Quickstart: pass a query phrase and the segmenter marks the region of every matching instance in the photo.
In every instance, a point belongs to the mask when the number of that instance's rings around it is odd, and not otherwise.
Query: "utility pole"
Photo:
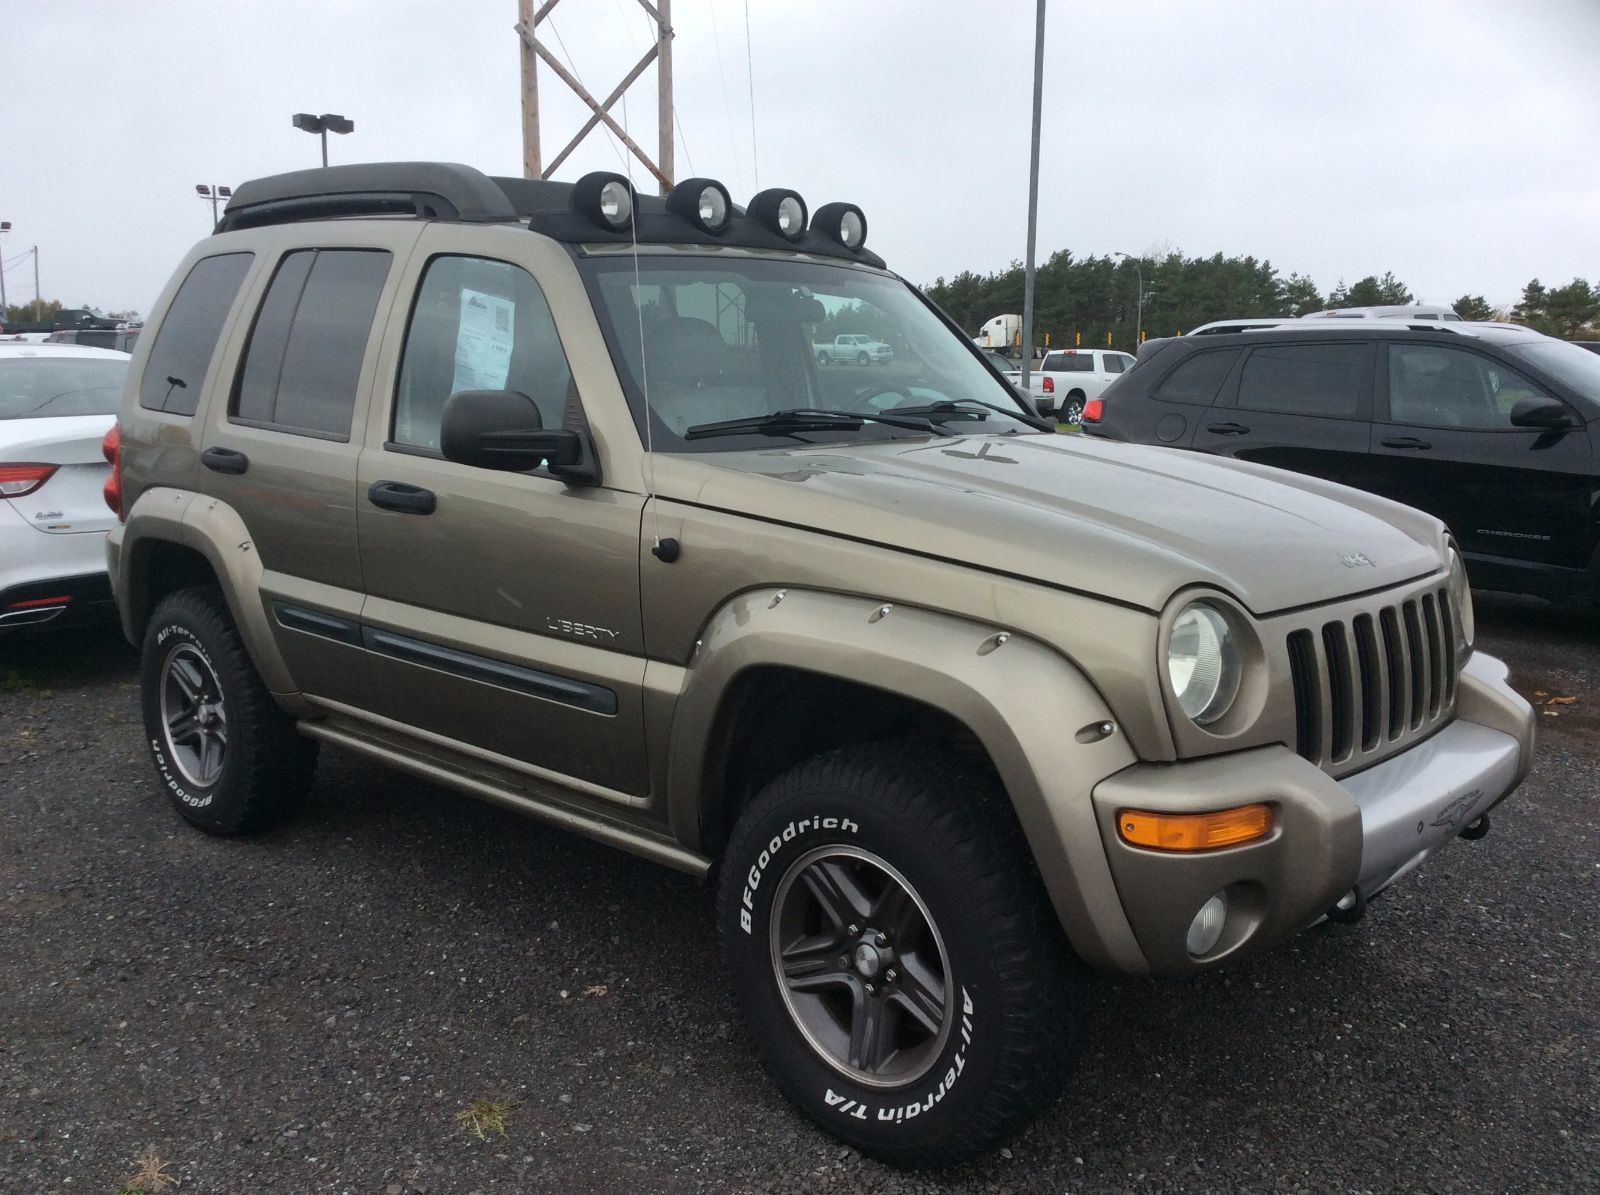
[[[40,303],[39,264],[38,248],[36,244],[33,248],[33,267],[35,287],[35,302],[37,308]]]
[[[3,241],[0,241],[0,316],[4,315],[7,309],[7,302],[5,288],[3,262],[4,254]],[[12,226],[9,221],[0,221],[0,235],[10,231]]]
[[[1020,387],[1024,394],[1029,394],[1033,341],[1035,278],[1035,256],[1040,148],[1045,15],[1046,0],[1037,0],[1036,32],[1034,62],[1032,134],[1029,186],[1023,324],[1023,357],[1020,375]]]
[[[1142,310],[1144,303],[1144,290],[1142,278],[1142,264],[1139,259],[1120,251],[1114,251],[1113,256],[1131,261],[1135,264],[1138,283],[1138,299],[1137,303],[1135,353],[1142,340]]]
[[[537,35],[537,28],[561,0],[545,0],[535,9],[533,0],[519,0],[519,19],[515,27],[521,43],[522,100],[524,167],[526,177],[549,179],[589,133],[602,122],[655,178],[663,195],[671,189],[675,176],[671,48],[674,32],[671,26],[671,0],[636,0],[656,25],[656,43],[646,52],[603,101],[597,101],[570,70],[565,67]],[[591,116],[558,154],[546,166],[541,150],[537,73],[540,60],[591,109]],[[658,152],[654,161],[613,117],[610,109],[653,62],[657,65],[658,99]]]

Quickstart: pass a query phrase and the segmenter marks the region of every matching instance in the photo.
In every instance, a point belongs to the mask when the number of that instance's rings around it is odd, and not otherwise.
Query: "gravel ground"
[[[1008,1149],[945,1175],[899,1174],[836,1144],[793,1113],[759,1072],[725,993],[714,948],[711,893],[672,873],[325,749],[313,797],[293,824],[251,841],[211,839],[184,828],[156,791],[138,730],[133,654],[109,632],[3,642],[0,655],[0,1192],[117,1192],[148,1149],[189,1192],[856,1191],[1600,1191],[1600,768],[1600,619],[1523,600],[1482,600],[1480,640],[1508,660],[1523,692],[1580,698],[1541,718],[1537,769],[1483,842],[1456,844],[1375,905],[1360,927],[1323,927],[1231,972],[1183,982],[1105,979],[1092,990],[1087,1053],[1071,1092]],[[476,1138],[455,1115],[476,1100],[513,1101],[503,1133]]]

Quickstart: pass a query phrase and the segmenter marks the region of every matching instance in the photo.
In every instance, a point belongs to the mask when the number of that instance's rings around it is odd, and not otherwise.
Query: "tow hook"
[[[1330,920],[1341,924],[1352,925],[1364,919],[1367,908],[1367,901],[1358,889],[1353,889],[1327,910],[1326,916]]]
[[[1461,838],[1470,841],[1474,841],[1484,838],[1489,832],[1491,827],[1490,816],[1486,813],[1477,818],[1462,829],[1459,834]]]

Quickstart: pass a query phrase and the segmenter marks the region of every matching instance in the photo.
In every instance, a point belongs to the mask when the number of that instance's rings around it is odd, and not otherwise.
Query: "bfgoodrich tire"
[[[731,983],[764,1064],[787,1097],[824,1129],[871,1155],[908,1168],[949,1166],[991,1148],[1026,1122],[1056,1093],[1074,1052],[1078,1009],[1075,968],[1004,796],[991,778],[923,747],[877,744],[842,749],[801,764],[768,785],[741,815],[725,856],[719,895],[719,936]]]
[[[250,661],[219,590],[208,586],[179,591],[160,601],[145,631],[141,659],[141,698],[145,731],[162,787],[183,819],[211,834],[228,835],[260,830],[280,820],[312,782],[317,745],[296,733],[292,720],[276,706]]]

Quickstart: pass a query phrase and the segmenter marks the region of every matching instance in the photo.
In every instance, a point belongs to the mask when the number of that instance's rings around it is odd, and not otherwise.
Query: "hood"
[[[1063,435],[947,437],[925,442],[885,441],[734,453],[680,454],[658,457],[657,493],[666,498],[932,556],[1156,611],[1180,588],[1199,583],[1224,589],[1258,616],[1389,587],[1441,568],[1445,539],[1442,523],[1420,512],[1334,483],[1192,452]]]

